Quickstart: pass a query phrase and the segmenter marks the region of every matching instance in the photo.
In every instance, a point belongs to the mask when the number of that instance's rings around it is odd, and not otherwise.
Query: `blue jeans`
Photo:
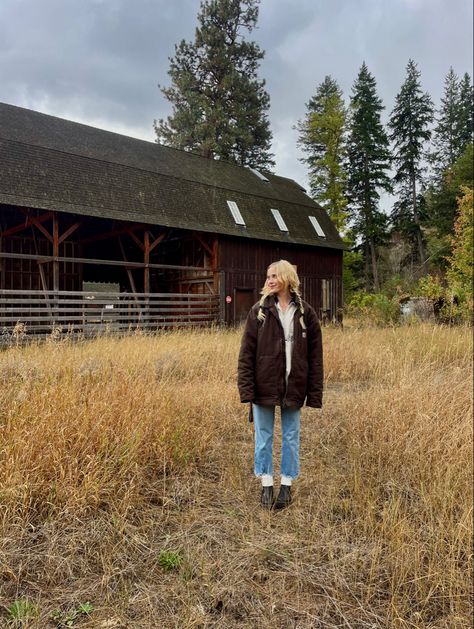
[[[255,433],[254,469],[256,477],[265,474],[273,475],[273,462],[272,458],[274,426],[275,406],[264,406],[253,404],[253,413]],[[281,475],[295,479],[299,474],[299,458],[300,424],[301,409],[296,407],[281,408],[282,442]]]

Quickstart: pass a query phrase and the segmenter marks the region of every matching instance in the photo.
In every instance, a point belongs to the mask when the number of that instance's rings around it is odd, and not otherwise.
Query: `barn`
[[[343,302],[342,279],[342,257],[345,246],[327,213],[311,199],[294,180],[121,135],[0,102],[0,327],[5,334],[20,325],[27,333],[46,334],[52,329],[88,333],[106,326],[114,330],[212,324],[231,325],[240,322],[258,297],[268,263],[283,258],[295,264],[301,279],[303,297],[314,306],[322,322],[341,323]]]

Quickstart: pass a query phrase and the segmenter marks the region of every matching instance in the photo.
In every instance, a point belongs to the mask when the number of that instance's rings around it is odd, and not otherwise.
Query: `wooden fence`
[[[152,293],[132,293],[14,290],[0,290],[0,331],[3,339],[16,335],[26,336],[65,333],[80,333],[87,336],[108,331],[122,332],[127,330],[146,329],[150,330],[174,327],[197,326],[208,326],[219,321],[219,296],[214,294]]]

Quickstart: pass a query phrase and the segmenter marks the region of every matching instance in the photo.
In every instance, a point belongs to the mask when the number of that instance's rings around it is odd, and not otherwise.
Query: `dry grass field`
[[[453,629],[470,627],[472,481],[471,388],[471,330],[426,325],[382,329],[323,329],[326,386],[323,410],[304,409],[302,419],[302,475],[294,484],[295,502],[289,509],[272,514],[258,507],[259,485],[252,474],[253,434],[246,407],[239,404],[235,382],[240,331],[194,331],[79,342],[57,341],[0,351],[0,626],[36,629],[72,627],[108,629],[175,628],[436,628]],[[278,425],[276,451],[279,455],[280,431]]]

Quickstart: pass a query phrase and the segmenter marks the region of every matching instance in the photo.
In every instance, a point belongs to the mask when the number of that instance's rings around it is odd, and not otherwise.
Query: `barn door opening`
[[[341,280],[334,277],[330,279],[321,279],[321,305],[320,309],[321,315],[321,319],[324,324],[331,322],[336,323],[340,322],[339,318],[340,318],[338,297],[340,284]]]
[[[254,296],[254,289],[250,288],[235,288],[234,291],[234,323],[239,324],[245,320],[251,307],[252,307],[256,300]]]

